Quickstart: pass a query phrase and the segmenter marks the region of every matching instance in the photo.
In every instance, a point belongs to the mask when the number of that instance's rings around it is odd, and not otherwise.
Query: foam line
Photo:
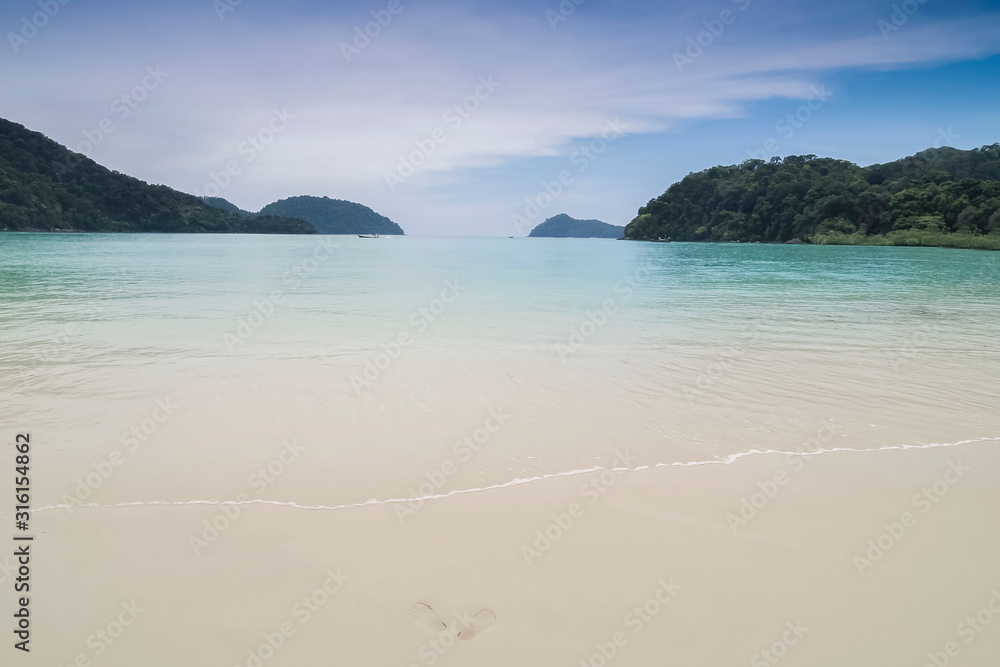
[[[596,466],[588,468],[515,479],[507,482],[482,487],[454,490],[446,493],[404,498],[372,499],[360,502],[337,505],[306,505],[291,501],[281,501],[258,499],[234,500],[140,501],[105,504],[90,503],[50,505],[32,509],[31,513],[61,509],[99,509],[141,506],[164,506],[209,505],[214,506],[259,504],[286,507],[303,510],[339,510],[381,505],[439,500],[458,495],[496,490],[556,478],[581,475],[605,471],[621,473],[633,473],[657,468],[676,467],[689,467],[707,465],[730,465],[745,457],[760,455],[788,455],[810,457],[830,453],[884,451],[954,447],[981,442],[1000,441],[1000,437],[985,437],[949,443],[928,443],[889,445],[874,449],[833,448],[805,452],[755,449],[729,455],[725,458],[701,461],[662,463],[632,467],[610,467]]]

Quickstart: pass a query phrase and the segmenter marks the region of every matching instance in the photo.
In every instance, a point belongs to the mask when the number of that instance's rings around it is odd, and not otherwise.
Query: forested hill
[[[261,209],[260,214],[272,214],[299,217],[311,223],[321,234],[363,234],[376,233],[384,235],[403,235],[403,231],[397,223],[366,206],[353,202],[325,197],[307,196],[303,195],[283,199],[267,205]]]
[[[616,239],[622,236],[624,228],[620,226],[616,226],[597,220],[581,220],[573,218],[566,214],[560,214],[549,218],[530,231],[529,237],[587,238],[612,238]]]
[[[16,123],[0,118],[0,231],[173,232],[310,233],[316,231],[310,224],[300,219],[272,216],[247,218],[210,206],[197,197],[160,185],[151,185],[132,177],[106,169],[92,160]]]
[[[850,162],[811,155],[746,161],[740,165],[718,166],[688,175],[641,209],[625,231],[626,238],[639,240],[666,237],[678,241],[787,242],[796,239],[810,243],[943,246],[1000,250],[1000,143],[966,151],[948,147],[931,149],[890,163],[861,167]]]

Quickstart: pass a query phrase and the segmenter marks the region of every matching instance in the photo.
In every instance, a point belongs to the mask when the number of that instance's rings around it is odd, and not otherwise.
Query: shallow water
[[[600,240],[242,236],[6,234],[0,237],[0,396],[0,421],[34,432],[52,462],[38,489],[44,504],[231,500],[242,492],[255,498],[328,506],[447,493],[600,466],[627,467],[721,460],[753,450],[863,449],[952,442],[1000,435],[998,330],[1000,323],[1000,255],[938,249],[631,243]],[[263,487],[249,480],[292,440],[302,453]],[[92,476],[116,450],[124,460],[107,479]]]

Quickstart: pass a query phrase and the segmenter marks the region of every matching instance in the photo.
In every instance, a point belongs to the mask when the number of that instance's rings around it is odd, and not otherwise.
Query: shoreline
[[[792,457],[803,458],[834,454],[940,449],[990,442],[1000,442],[1000,436],[973,438],[950,443],[930,443],[889,445],[868,449],[860,449],[845,447],[821,448],[810,451],[750,450],[729,455],[721,459],[659,463],[629,467],[610,467],[598,466],[516,479],[483,487],[456,489],[445,493],[412,497],[369,499],[364,501],[337,505],[308,505],[295,502],[254,498],[238,500],[201,499],[182,501],[149,500],[103,504],[94,503],[56,504],[33,508],[30,512],[37,513],[65,509],[109,509],[131,507],[162,506],[235,506],[268,505],[309,511],[342,510],[448,499],[455,496],[492,491],[547,481],[551,479],[609,473],[618,474],[635,473],[664,468],[733,465],[748,457]],[[12,513],[0,511],[0,516]]]
[[[615,240],[657,243],[684,243],[707,244],[743,245],[806,246],[822,247],[826,246],[847,247],[875,247],[898,248],[937,248],[953,250],[1000,251],[1000,239],[998,239],[998,248],[979,248],[937,245],[916,245],[881,243],[838,243],[834,242],[816,243],[801,240],[798,244],[790,241],[783,242],[763,241],[661,241],[655,239],[647,239],[627,238],[623,237]]]

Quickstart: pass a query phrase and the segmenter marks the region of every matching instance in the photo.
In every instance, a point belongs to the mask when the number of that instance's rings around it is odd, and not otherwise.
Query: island
[[[529,233],[528,237],[577,238],[609,238],[616,239],[623,236],[625,228],[621,226],[615,226],[595,219],[581,220],[573,218],[566,214],[560,214],[549,218],[538,225]]]
[[[1000,143],[966,151],[949,147],[933,148],[893,162],[863,167],[844,160],[806,155],[764,160],[750,159],[739,165],[717,166],[689,175],[643,206],[625,229],[625,239],[692,241],[926,246],[1000,250]]]
[[[0,231],[231,233],[315,234],[317,229],[303,219],[279,215],[270,215],[246,217],[211,206],[196,196],[180,192],[163,185],[153,185],[127,175],[107,169],[82,154],[73,152],[42,134],[0,118]]]
[[[161,185],[153,185],[104,167],[84,155],[72,151],[43,135],[11,121],[0,119],[0,231],[53,232],[263,233],[284,234],[360,234],[403,235],[402,227],[363,204],[325,197],[305,196],[290,197],[269,204],[256,213],[244,210],[222,197],[198,197]]]
[[[257,213],[243,210],[222,197],[204,197],[205,202],[220,209],[246,217],[276,216],[300,218],[308,222],[321,234],[362,234],[403,235],[404,231],[398,224],[368,207],[354,202],[321,197],[303,195],[283,199],[265,206]]]
[[[398,224],[368,207],[358,203],[326,197],[306,196],[295,196],[269,204],[261,209],[259,214],[289,216],[303,219],[310,223],[322,234],[362,234],[403,235],[404,231]]]

